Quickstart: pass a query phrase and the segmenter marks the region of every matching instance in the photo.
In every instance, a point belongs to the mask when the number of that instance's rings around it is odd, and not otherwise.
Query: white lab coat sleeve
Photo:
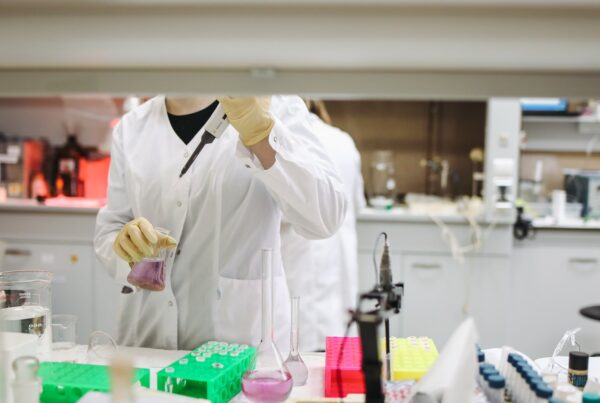
[[[130,271],[129,264],[117,256],[112,247],[114,241],[121,228],[134,217],[128,200],[125,180],[122,125],[120,124],[114,129],[111,148],[111,162],[109,170],[107,204],[99,212],[97,216],[94,241],[95,253],[112,278],[116,280],[119,284],[128,285],[127,276]]]
[[[356,170],[354,188],[352,191],[354,199],[354,203],[353,203],[355,210],[355,214],[358,215],[360,211],[366,207],[366,202],[364,194],[364,183],[362,175],[361,160],[360,153],[356,149]]]
[[[347,203],[343,186],[334,165],[317,136],[316,131],[309,118],[309,113],[300,97],[274,97],[271,110],[275,119],[275,124],[269,136],[269,143],[277,153],[276,160],[273,166],[265,170],[260,163],[242,143],[238,142],[237,155],[244,165],[249,169],[262,181],[278,204],[286,221],[290,223],[297,233],[307,239],[321,239],[329,237],[335,233],[342,223],[345,216]]]

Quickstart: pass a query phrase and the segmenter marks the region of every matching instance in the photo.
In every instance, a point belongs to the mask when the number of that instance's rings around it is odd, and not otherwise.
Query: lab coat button
[[[177,201],[176,205],[177,203],[177,207],[181,207],[182,205],[181,201]]]
[[[220,289],[217,289],[217,300],[220,300],[222,295],[222,293]]]
[[[181,251],[181,249],[177,249],[176,254],[178,257],[180,255]]]
[[[251,166],[249,164],[245,164],[246,169],[247,168],[251,168]]]
[[[169,308],[170,307],[174,306],[173,305],[173,301],[168,301]]]
[[[277,143],[278,140],[276,136],[274,137],[273,138],[273,142]]]
[[[188,152],[185,152],[184,155],[185,158],[188,158],[189,154]]]

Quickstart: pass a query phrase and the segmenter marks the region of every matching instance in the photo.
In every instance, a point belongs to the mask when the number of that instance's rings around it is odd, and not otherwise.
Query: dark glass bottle
[[[77,140],[76,135],[70,134],[67,138],[65,145],[58,150],[57,161],[57,194],[72,197],[79,197],[83,196],[83,184],[80,180],[79,175],[79,169],[80,159],[85,158],[85,152]]]

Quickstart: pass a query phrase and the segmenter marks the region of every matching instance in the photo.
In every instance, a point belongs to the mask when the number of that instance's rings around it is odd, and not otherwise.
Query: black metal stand
[[[366,403],[383,403],[385,398],[382,386],[382,381],[381,377],[382,369],[382,363],[380,359],[378,330],[381,323],[385,321],[386,345],[386,360],[388,359],[390,348],[390,338],[388,317],[392,315],[400,312],[401,304],[401,299],[403,292],[403,283],[397,283],[387,289],[378,287],[371,291],[360,296],[359,309],[353,313],[353,318],[358,324],[361,341],[362,351],[362,369],[365,377],[366,397]],[[376,301],[376,309],[363,312],[361,308],[362,302],[369,301]]]

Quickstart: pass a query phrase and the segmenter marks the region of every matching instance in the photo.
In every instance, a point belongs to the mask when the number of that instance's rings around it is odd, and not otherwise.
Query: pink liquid
[[[292,376],[288,373],[283,373],[279,371],[253,371],[246,374],[242,380],[242,389],[245,396],[250,400],[254,402],[267,403],[276,403],[285,401],[289,397],[293,384]]]
[[[143,261],[136,263],[130,272],[127,278],[128,282],[133,285],[151,291],[161,291],[165,289],[164,272],[164,259],[144,259]]]

